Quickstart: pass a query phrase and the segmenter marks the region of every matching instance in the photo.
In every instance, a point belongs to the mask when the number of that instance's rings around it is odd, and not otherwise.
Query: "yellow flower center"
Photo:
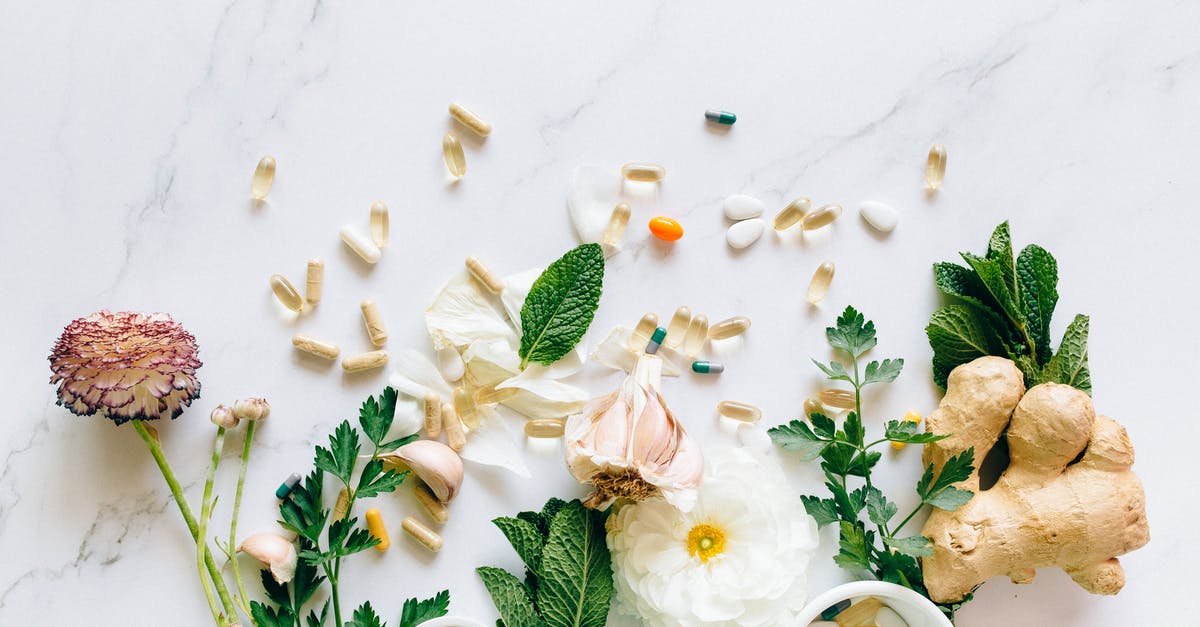
[[[687,547],[690,555],[699,557],[702,562],[706,562],[711,558],[724,552],[726,539],[723,529],[707,524],[700,524],[693,527],[689,532],[687,539]]]

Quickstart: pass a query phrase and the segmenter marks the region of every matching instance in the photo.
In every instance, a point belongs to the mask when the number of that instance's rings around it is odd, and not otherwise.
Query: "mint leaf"
[[[1017,294],[1017,286],[1013,250],[1008,222],[1006,220],[996,227],[989,240],[986,258],[996,262],[1005,285],[1009,293],[1015,295]]]
[[[984,309],[989,307],[986,301],[990,300],[986,287],[972,269],[946,262],[934,263],[935,285],[943,294],[956,297]]]
[[[1088,351],[1087,344],[1089,329],[1089,317],[1078,314],[1067,329],[1057,352],[1047,365],[1044,374],[1044,380],[1069,385],[1091,395],[1092,389],[1088,364]]]
[[[537,590],[537,608],[544,621],[551,627],[604,627],[607,618],[613,587],[609,552],[606,545],[603,513],[585,508],[579,501],[572,501],[556,514],[551,522],[549,538],[543,548]]]
[[[572,350],[590,326],[600,299],[604,270],[604,256],[600,245],[592,243],[582,245],[570,251],[550,265],[533,284],[521,310],[522,333],[519,351],[522,370],[532,361],[549,366]]]
[[[315,448],[315,467],[337,476],[346,486],[350,485],[355,462],[360,450],[359,437],[357,431],[350,425],[349,421],[344,421],[336,427],[334,433],[329,437],[330,449],[319,446]]]
[[[829,524],[839,521],[837,505],[833,499],[829,498],[824,499],[814,496],[802,496],[801,500],[808,514],[814,518],[819,528],[823,528]]]
[[[893,381],[899,376],[904,364],[904,359],[886,359],[881,362],[873,361],[868,363],[865,369],[864,376],[861,386],[876,383],[888,383]]]
[[[420,601],[414,598],[407,599],[403,604],[402,613],[398,627],[414,627],[428,620],[446,615],[448,613],[449,597],[449,590],[443,590],[431,598]]]
[[[513,575],[502,569],[491,567],[478,567],[476,571],[484,583],[503,622],[506,627],[543,627],[547,625],[538,616],[528,589]]]
[[[964,305],[951,304],[933,313],[926,329],[926,333],[934,353],[933,360],[935,382],[944,389],[950,371],[955,367],[985,355],[1006,355],[1007,351],[994,328],[981,323],[980,318]]]
[[[381,619],[370,604],[369,602],[365,602],[360,606],[354,610],[351,621],[346,623],[346,627],[383,627],[383,623]]]
[[[1025,317],[1027,328],[1036,348],[1036,358],[1039,364],[1045,364],[1051,357],[1051,343],[1049,333],[1050,321],[1058,299],[1057,284],[1058,278],[1056,260],[1049,252],[1037,245],[1030,245],[1022,250],[1016,261],[1016,270],[1021,303]]]
[[[830,327],[826,329],[827,339],[833,348],[842,350],[850,354],[852,358],[857,358],[872,348],[877,344],[875,328],[873,322],[869,321],[864,322],[864,316],[849,305],[837,320],[836,327]]]
[[[533,523],[517,518],[499,517],[492,521],[503,533],[527,567],[534,572],[538,572],[540,567],[542,551],[542,546],[546,538]]]
[[[1017,295],[1009,286],[1005,273],[1005,265],[993,259],[983,258],[965,252],[960,255],[975,272],[983,284],[989,296],[988,304],[992,306],[1016,327],[1024,329],[1024,320],[1017,302]]]
[[[798,420],[794,420],[787,424],[774,427],[768,430],[768,434],[774,443],[785,450],[796,451],[799,455],[802,461],[810,461],[819,457],[829,444],[828,440],[822,439],[814,433],[808,424]]]
[[[933,547],[929,538],[920,535],[901,538],[885,538],[884,542],[890,548],[903,554],[915,557],[931,557],[933,554]]]

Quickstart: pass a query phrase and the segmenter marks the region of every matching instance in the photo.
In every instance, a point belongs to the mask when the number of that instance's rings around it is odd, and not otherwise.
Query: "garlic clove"
[[[439,500],[445,503],[452,501],[461,487],[464,474],[463,464],[460,457],[453,449],[435,440],[417,440],[401,447],[386,457],[392,457],[404,463],[432,490]]]
[[[286,583],[292,580],[296,568],[298,557],[295,546],[292,541],[277,534],[264,532],[251,535],[243,540],[238,550],[253,557],[268,567],[277,583]]]
[[[235,415],[234,410],[222,404],[213,409],[210,415],[210,421],[214,424],[227,429],[231,429],[236,427],[240,421]]]
[[[236,418],[240,420],[261,420],[267,418],[270,412],[270,407],[268,402],[263,398],[249,398],[236,401],[233,408],[233,413]]]

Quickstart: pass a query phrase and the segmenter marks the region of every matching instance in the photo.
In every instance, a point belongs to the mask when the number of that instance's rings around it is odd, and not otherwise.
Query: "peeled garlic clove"
[[[761,201],[748,195],[736,194],[726,198],[723,205],[724,216],[729,220],[738,221],[759,217],[764,213],[765,207]]]
[[[860,212],[864,220],[873,228],[878,231],[885,233],[892,231],[898,225],[898,213],[896,209],[884,203],[875,201],[864,201],[860,207]]]
[[[274,579],[279,583],[286,583],[292,580],[296,568],[298,557],[294,544],[289,540],[279,535],[272,533],[259,533],[246,537],[238,548],[238,551],[244,552],[267,566],[270,570]]]
[[[454,346],[445,346],[437,351],[438,368],[443,377],[449,382],[456,382],[463,378],[465,371],[465,365],[462,358]]]
[[[735,249],[743,249],[748,247],[758,241],[761,237],[765,230],[765,222],[759,218],[754,218],[738,222],[729,227],[726,234],[726,239],[729,246]]]
[[[456,495],[462,483],[464,470],[461,458],[453,449],[435,440],[417,440],[401,447],[389,455],[405,463],[434,493],[441,502],[450,502]]]

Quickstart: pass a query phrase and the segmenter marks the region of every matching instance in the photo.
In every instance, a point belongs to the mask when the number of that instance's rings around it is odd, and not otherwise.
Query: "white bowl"
[[[421,627],[490,627],[484,623],[478,620],[461,616],[445,616],[436,618],[421,623]]]
[[[819,619],[822,611],[844,600],[856,597],[869,596],[877,597],[898,614],[911,627],[954,627],[951,623],[934,603],[913,590],[895,584],[879,581],[858,581],[840,585],[816,597],[801,612],[797,626],[806,626],[811,622]]]

